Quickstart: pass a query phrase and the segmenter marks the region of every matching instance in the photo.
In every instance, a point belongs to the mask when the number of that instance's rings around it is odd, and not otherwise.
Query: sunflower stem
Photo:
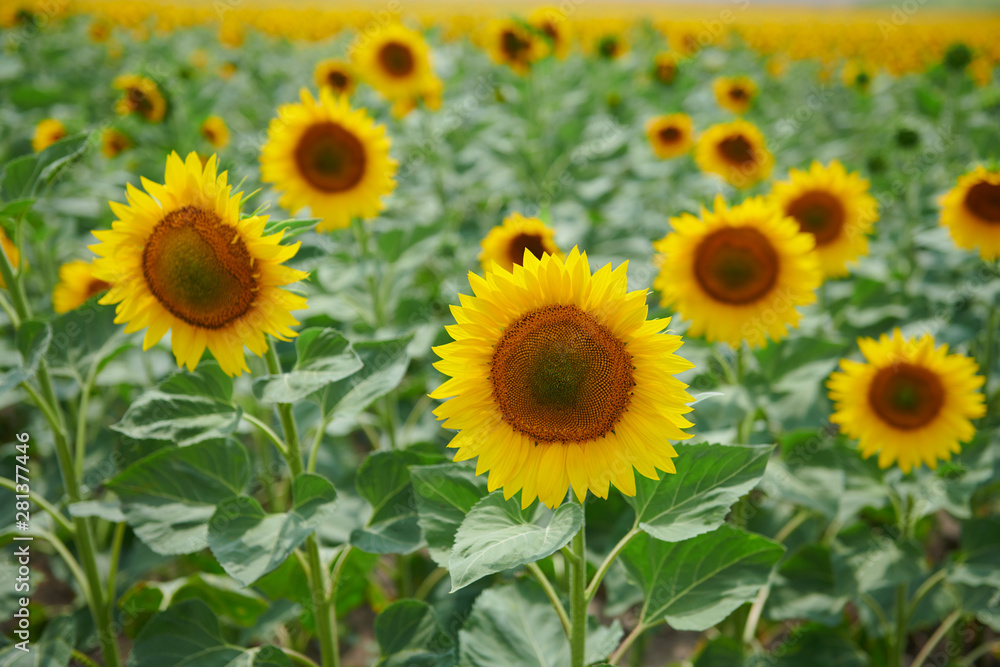
[[[308,567],[308,577],[317,633],[320,645],[321,661],[322,667],[339,667],[339,656],[335,612],[331,603],[335,590],[327,596],[326,575],[315,533],[306,538],[305,542]],[[298,432],[294,417],[292,403],[276,403],[282,426],[287,450],[284,452],[293,480],[304,472],[303,460],[301,453]],[[265,359],[269,372],[273,375],[281,375],[282,371],[273,340],[270,340]]]
[[[571,667],[583,667],[585,663],[585,654],[587,614],[586,582],[585,529],[585,518],[581,522],[581,526],[578,532],[572,540],[572,550],[577,560],[570,563],[571,639]]]
[[[556,612],[559,618],[568,639],[572,639],[572,624],[568,615],[554,588],[549,580],[544,573],[536,563],[529,563],[526,568],[535,576]]]
[[[75,537],[83,572],[87,583],[83,590],[92,614],[106,667],[119,667],[120,660],[114,627],[114,599],[105,599],[97,562],[92,520],[77,516],[73,521]],[[31,394],[49,420],[55,440],[57,459],[65,491],[71,503],[82,500],[81,490],[67,431],[65,417],[55,392],[49,372],[47,361],[43,358],[39,363],[36,375],[41,394]],[[4,278],[16,312],[22,323],[31,318],[31,312],[26,299],[21,281],[22,273],[14,275],[10,261],[0,243],[0,274]]]
[[[987,319],[984,364],[983,372],[985,380],[984,381],[983,392],[987,399],[990,395],[992,370],[995,363],[995,333],[997,328],[1000,327],[1000,311],[994,301],[990,306]]]

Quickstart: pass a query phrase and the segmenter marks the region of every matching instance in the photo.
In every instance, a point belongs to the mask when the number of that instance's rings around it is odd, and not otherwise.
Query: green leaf
[[[106,360],[131,345],[119,326],[114,323],[115,311],[114,307],[98,305],[96,296],[76,309],[58,316],[51,321],[53,335],[52,342],[48,355],[49,362],[54,366],[76,367],[83,376],[94,361]]]
[[[635,508],[637,523],[641,529],[662,541],[677,542],[714,530],[723,524],[732,504],[749,491],[759,482],[764,474],[772,448],[758,446],[750,447],[717,445],[703,443],[692,445],[677,445],[677,474],[663,474],[660,481],[638,477],[635,497],[625,499]]]
[[[842,609],[850,599],[853,586],[850,576],[836,570],[829,547],[818,544],[806,544],[788,556],[781,564],[772,582],[772,588],[767,600],[766,617],[775,620],[785,620],[802,618],[833,627],[840,622]]]
[[[546,509],[539,503],[535,503],[525,511],[521,509],[518,499],[505,500],[499,491],[482,498],[468,513],[456,532],[454,549],[449,559],[448,567],[452,578],[452,592],[491,574],[527,564],[546,557],[565,546],[579,530],[583,519],[583,509],[578,503],[565,503],[554,512]]]
[[[172,596],[167,598],[167,606],[189,599],[198,599],[208,604],[215,614],[221,618],[226,618],[243,627],[249,627],[271,607],[261,596],[252,590],[240,587],[231,578],[207,573],[201,573],[192,575],[181,580],[182,585],[174,591]]]
[[[218,620],[208,605],[200,600],[188,600],[177,604],[153,617],[138,636],[128,662],[129,667],[290,667],[291,663],[283,651],[276,647],[268,645],[249,649],[227,644],[222,635]]]
[[[10,644],[0,651],[0,667],[66,667],[70,662],[76,639],[76,624],[71,616],[60,616],[48,622],[40,638],[28,644],[29,653],[18,649],[15,644]]]
[[[833,552],[834,566],[852,572],[859,592],[871,592],[923,577],[925,557],[922,547],[913,540],[900,541],[890,530],[887,534],[877,534],[866,524],[860,523],[840,533]]]
[[[759,535],[743,532],[725,524],[716,530],[682,542],[672,543],[663,542],[641,533],[626,546],[622,553],[622,561],[633,580],[643,589],[646,599],[640,621],[650,626],[664,619],[673,629],[703,631],[722,621],[736,608],[754,598],[761,587],[767,582],[773,568],[784,552],[783,546]]]
[[[412,600],[401,600],[389,605],[375,618],[374,633],[379,645],[381,656],[377,667],[449,667],[455,664],[455,642],[442,630],[431,607],[422,601]]]
[[[441,567],[447,567],[457,531],[465,517],[477,502],[487,495],[487,482],[485,476],[476,476],[474,467],[455,463],[446,463],[437,465],[411,467],[410,472],[418,514],[418,522],[423,532],[431,558]]]
[[[792,468],[777,458],[769,464],[760,487],[771,497],[815,510],[830,519],[837,516],[840,501],[845,489],[845,474],[843,470],[816,465],[802,465]]]
[[[284,239],[291,238],[314,227],[322,219],[318,218],[308,218],[304,219],[289,219],[277,221],[272,220],[265,224],[263,235],[269,235],[284,231]]]
[[[1000,520],[993,518],[976,518],[962,522],[961,546],[962,550],[961,560],[952,567],[948,575],[949,581],[969,585],[986,585],[1000,588]]]
[[[20,216],[30,210],[35,202],[35,199],[22,199],[15,201],[9,202],[0,206],[0,217],[15,220]]]
[[[331,385],[313,395],[320,404],[325,414],[335,413],[342,418],[350,418],[365,410],[374,400],[388,393],[397,387],[405,374],[409,361],[406,350],[413,335],[408,335],[403,337],[381,341],[359,342],[353,344],[354,351],[363,364],[362,369],[351,376],[348,380]]]
[[[91,132],[81,132],[64,138],[50,145],[38,154],[38,163],[36,167],[37,179],[34,184],[34,191],[38,191],[39,184],[50,185],[77,162],[81,160],[91,144]]]
[[[31,380],[35,375],[41,361],[46,355],[50,347],[52,338],[52,331],[48,324],[35,320],[30,320],[23,323],[17,331],[15,337],[15,342],[21,357],[21,364],[9,370],[0,377],[0,395],[15,388],[23,382]]]
[[[805,625],[797,628],[776,647],[771,649],[772,658],[764,663],[776,667],[813,667],[818,664],[817,658],[821,656],[823,667],[867,667],[869,660],[853,642],[839,635],[833,630],[818,625]]]
[[[389,451],[372,453],[361,465],[357,473],[355,482],[356,490],[374,509],[366,526],[352,531],[350,538],[351,544],[364,551],[371,553],[411,553],[423,544],[417,517],[417,508],[413,493],[408,466],[419,463],[419,458],[415,453],[404,451]]]
[[[238,442],[228,439],[205,441],[187,447],[162,449],[132,465],[109,482],[107,486],[118,494],[127,521],[146,545],[159,554],[168,555],[191,553],[207,547],[208,523],[220,502],[242,492],[250,477],[250,460],[245,448]]]
[[[255,379],[253,383],[253,394],[260,400],[277,403],[293,403],[304,398],[330,384],[353,374],[362,368],[362,362],[351,349],[350,344],[339,332],[331,329],[312,328],[302,331],[296,340],[297,361],[291,372],[274,375],[266,375]]]
[[[183,371],[175,374],[153,389],[146,392],[131,404],[123,417],[113,428],[134,439],[153,439],[173,441],[181,447],[232,433],[235,429],[243,412],[232,403],[232,380],[214,362],[200,363],[194,372]]]
[[[727,636],[720,636],[707,643],[694,661],[693,667],[737,667],[744,665],[745,653],[741,642]]]
[[[216,558],[228,574],[246,587],[281,565],[290,554],[331,515],[336,498],[336,492],[332,484],[324,478],[310,473],[303,473],[296,477],[293,484],[293,506],[290,512],[278,514],[267,514],[255,499],[245,496],[238,496],[222,501],[209,522],[208,544]]]
[[[464,667],[510,667],[516,665],[529,665],[541,667],[563,667],[570,664],[570,646],[558,617],[540,587],[534,581],[521,581],[515,584],[487,590],[480,594],[465,625],[459,634],[460,654],[459,666]],[[589,664],[606,658],[617,646],[623,634],[617,620],[609,627],[599,626],[592,618],[588,618],[588,630],[585,651],[585,663]]]
[[[7,162],[0,174],[0,199],[7,201],[23,199],[30,195],[39,163],[38,157],[34,155],[26,155]]]
[[[98,517],[113,523],[126,521],[126,517],[122,511],[121,502],[117,499],[110,500],[105,498],[100,500],[81,501],[68,505],[69,512],[72,517]]]

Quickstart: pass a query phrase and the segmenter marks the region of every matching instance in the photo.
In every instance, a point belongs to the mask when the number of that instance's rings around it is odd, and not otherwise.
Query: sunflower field
[[[115,0],[1,0],[0,18],[0,666],[68,667],[584,667],[983,667],[1000,664],[1000,11],[940,11],[910,0],[879,10],[764,8],[739,0],[699,6],[565,2],[557,6],[381,3],[345,5],[229,0],[192,4]]]

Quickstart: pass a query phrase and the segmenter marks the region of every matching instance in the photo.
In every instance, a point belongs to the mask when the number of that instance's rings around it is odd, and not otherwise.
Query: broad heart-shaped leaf
[[[423,544],[417,518],[417,506],[413,494],[408,466],[419,462],[419,457],[415,453],[404,451],[388,451],[371,454],[361,465],[355,479],[356,490],[374,509],[366,526],[353,531],[350,537],[351,544],[364,551],[371,553],[409,553],[419,548]]]
[[[456,660],[454,640],[443,631],[432,608],[424,602],[415,600],[400,600],[389,605],[375,618],[374,633],[379,645],[381,656],[377,667],[452,667]]]
[[[517,499],[504,500],[502,492],[498,491],[481,499],[466,516],[455,535],[454,549],[449,559],[448,567],[452,580],[452,592],[470,584],[487,575],[527,564],[548,556],[566,545],[579,530],[583,519],[583,509],[578,503],[566,503],[553,512],[536,503],[523,512]]]
[[[267,645],[250,649],[227,644],[222,635],[218,620],[208,605],[200,600],[188,600],[179,603],[156,615],[147,624],[137,638],[128,662],[129,667],[290,667],[291,663],[283,651],[274,646]]]
[[[78,308],[58,316],[49,323],[52,329],[52,342],[47,356],[49,363],[55,366],[69,366],[76,367],[81,375],[86,373],[90,364],[97,360],[103,363],[120,350],[131,346],[131,342],[124,334],[120,326],[114,323],[115,311],[113,307],[99,305],[97,297],[89,300]]]
[[[209,523],[208,544],[216,558],[228,574],[246,587],[262,576],[275,569],[332,513],[337,493],[329,481],[315,474],[303,473],[296,477],[293,483],[293,506],[290,512],[278,514],[266,514],[255,499],[245,496],[233,497],[221,502]]]
[[[659,481],[641,477],[637,479],[635,497],[626,499],[636,511],[637,523],[641,529],[662,541],[677,542],[711,531],[722,525],[733,503],[753,488],[762,478],[772,448],[760,446],[730,446],[703,443],[691,445],[677,445],[676,474],[663,474]]]
[[[968,585],[987,585],[1000,588],[1000,520],[993,518],[976,518],[962,522],[962,534],[961,539],[962,559],[949,570],[948,578],[950,582]]]
[[[413,335],[408,335],[403,337],[380,341],[357,342],[352,345],[354,351],[363,364],[363,368],[344,381],[328,386],[312,395],[320,404],[325,415],[334,412],[339,416],[346,418],[352,417],[364,410],[375,400],[396,388],[405,374],[409,361],[406,350]]]
[[[707,643],[694,661],[694,667],[742,667],[745,663],[745,651],[741,642],[730,637],[720,636]]]
[[[253,394],[260,400],[277,403],[291,403],[303,399],[329,384],[350,376],[362,368],[362,362],[352,350],[349,341],[333,329],[311,328],[302,331],[296,340],[297,362],[291,371],[277,375],[266,375],[253,380]]]
[[[798,627],[778,645],[771,648],[768,655],[747,661],[747,667],[813,667],[820,664],[824,667],[866,667],[870,664],[867,656],[850,640],[841,636],[835,630],[818,625],[807,624]]]
[[[835,626],[840,622],[842,609],[850,599],[854,588],[852,575],[842,567],[836,568],[828,546],[810,543],[804,545],[788,556],[781,564],[773,580],[765,611],[766,617],[775,620],[784,620],[802,618],[820,623],[827,626]]]
[[[431,557],[440,567],[447,567],[458,529],[465,517],[477,502],[488,494],[486,476],[476,476],[474,466],[457,463],[445,463],[436,465],[410,467],[410,473],[418,514],[418,520]]]
[[[182,446],[232,433],[239,422],[241,410],[232,403],[232,381],[214,362],[203,362],[192,372],[182,371],[173,375],[155,388],[141,395],[128,409],[123,417],[113,428],[127,436],[137,439],[153,439],[173,441]]]
[[[702,631],[722,621],[736,608],[755,597],[758,591],[767,581],[773,568],[784,552],[783,546],[759,535],[749,533],[724,525],[716,530],[679,543],[667,543],[641,533],[626,546],[622,553],[622,561],[633,580],[643,589],[645,596],[641,622],[650,626],[664,619],[674,629]]]
[[[563,667],[570,664],[570,646],[557,615],[540,587],[533,581],[524,580],[512,585],[486,590],[477,599],[470,615],[459,635],[460,653],[459,667],[509,667],[513,666],[552,667]],[[585,663],[589,664],[606,658],[617,646],[623,634],[617,620],[609,627],[599,626],[592,618],[588,618],[588,630],[585,651]]]
[[[135,463],[108,482],[108,486],[118,494],[126,519],[143,542],[154,551],[163,555],[188,554],[207,547],[208,523],[220,502],[241,493],[250,478],[250,461],[244,446],[233,439],[203,441],[185,448],[171,447],[159,450]]]
[[[70,662],[76,639],[76,624],[71,616],[60,616],[47,623],[41,637],[27,645],[30,652],[19,650],[14,643],[7,645],[0,653],[0,667],[66,667]],[[21,641],[15,638],[15,642]]]
[[[22,360],[21,364],[0,375],[0,395],[33,378],[42,359],[47,354],[52,338],[52,331],[48,324],[35,320],[31,320],[23,323],[17,331],[15,340]]]

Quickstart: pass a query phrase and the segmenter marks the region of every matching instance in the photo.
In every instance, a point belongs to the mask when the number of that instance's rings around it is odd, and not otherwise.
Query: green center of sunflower
[[[504,53],[512,60],[519,60],[530,45],[528,41],[520,36],[513,30],[506,30],[502,33],[501,40],[501,47]]]
[[[813,235],[817,246],[825,245],[835,240],[839,237],[846,219],[844,207],[838,198],[827,192],[820,190],[815,190],[804,193],[790,203],[787,208],[787,214],[798,222],[801,230]]]
[[[681,137],[681,132],[676,126],[669,126],[661,129],[658,134],[660,140],[664,143],[671,144],[677,142]]]
[[[337,123],[329,122],[321,122],[311,126],[304,132],[295,149],[295,161],[302,176],[314,187],[324,192],[333,193],[351,189],[361,181],[364,175],[366,163],[365,148],[355,135]]]
[[[856,85],[860,87],[865,87],[869,84],[870,78],[867,72],[861,72],[856,75],[855,80]]]
[[[698,283],[712,298],[725,303],[740,305],[753,302],[767,295],[773,288],[777,281],[779,266],[778,256],[769,240],[759,231],[750,227],[727,227],[708,235],[697,247],[694,262],[694,274]]]
[[[718,146],[718,150],[723,159],[732,164],[738,166],[742,166],[754,163],[753,148],[751,144],[744,136],[739,134],[727,137],[719,142]]]
[[[868,401],[875,413],[886,422],[899,429],[908,430],[919,428],[933,421],[943,407],[945,396],[944,387],[936,374],[924,367],[909,363],[903,362],[878,370],[869,388]]]
[[[223,223],[215,213],[192,206],[187,206],[169,213],[156,225],[143,248],[142,269],[149,289],[163,307],[175,316],[193,326],[208,329],[221,329],[248,312],[254,304],[258,285],[252,257],[236,229]]]
[[[972,186],[968,191],[965,198],[965,206],[970,212],[982,221],[992,224],[1000,224],[1000,185],[982,181]]]
[[[601,38],[598,49],[600,55],[605,58],[613,58],[618,54],[620,46],[618,40],[615,36],[609,35]]]
[[[409,76],[413,71],[415,67],[415,62],[413,54],[409,46],[403,43],[394,41],[389,41],[381,49],[378,56],[380,63],[389,74],[394,77],[401,78]]]
[[[634,385],[632,359],[623,342],[591,315],[574,306],[554,305],[540,308],[524,315],[505,330],[495,347],[491,363],[490,377],[494,400],[506,422],[515,430],[539,442],[583,442],[602,437],[612,430],[627,409]]]
[[[544,244],[543,238],[537,234],[520,233],[511,240],[509,247],[509,257],[513,264],[522,265],[524,257],[525,250],[529,250],[534,257],[541,259],[544,253],[548,252]]]

